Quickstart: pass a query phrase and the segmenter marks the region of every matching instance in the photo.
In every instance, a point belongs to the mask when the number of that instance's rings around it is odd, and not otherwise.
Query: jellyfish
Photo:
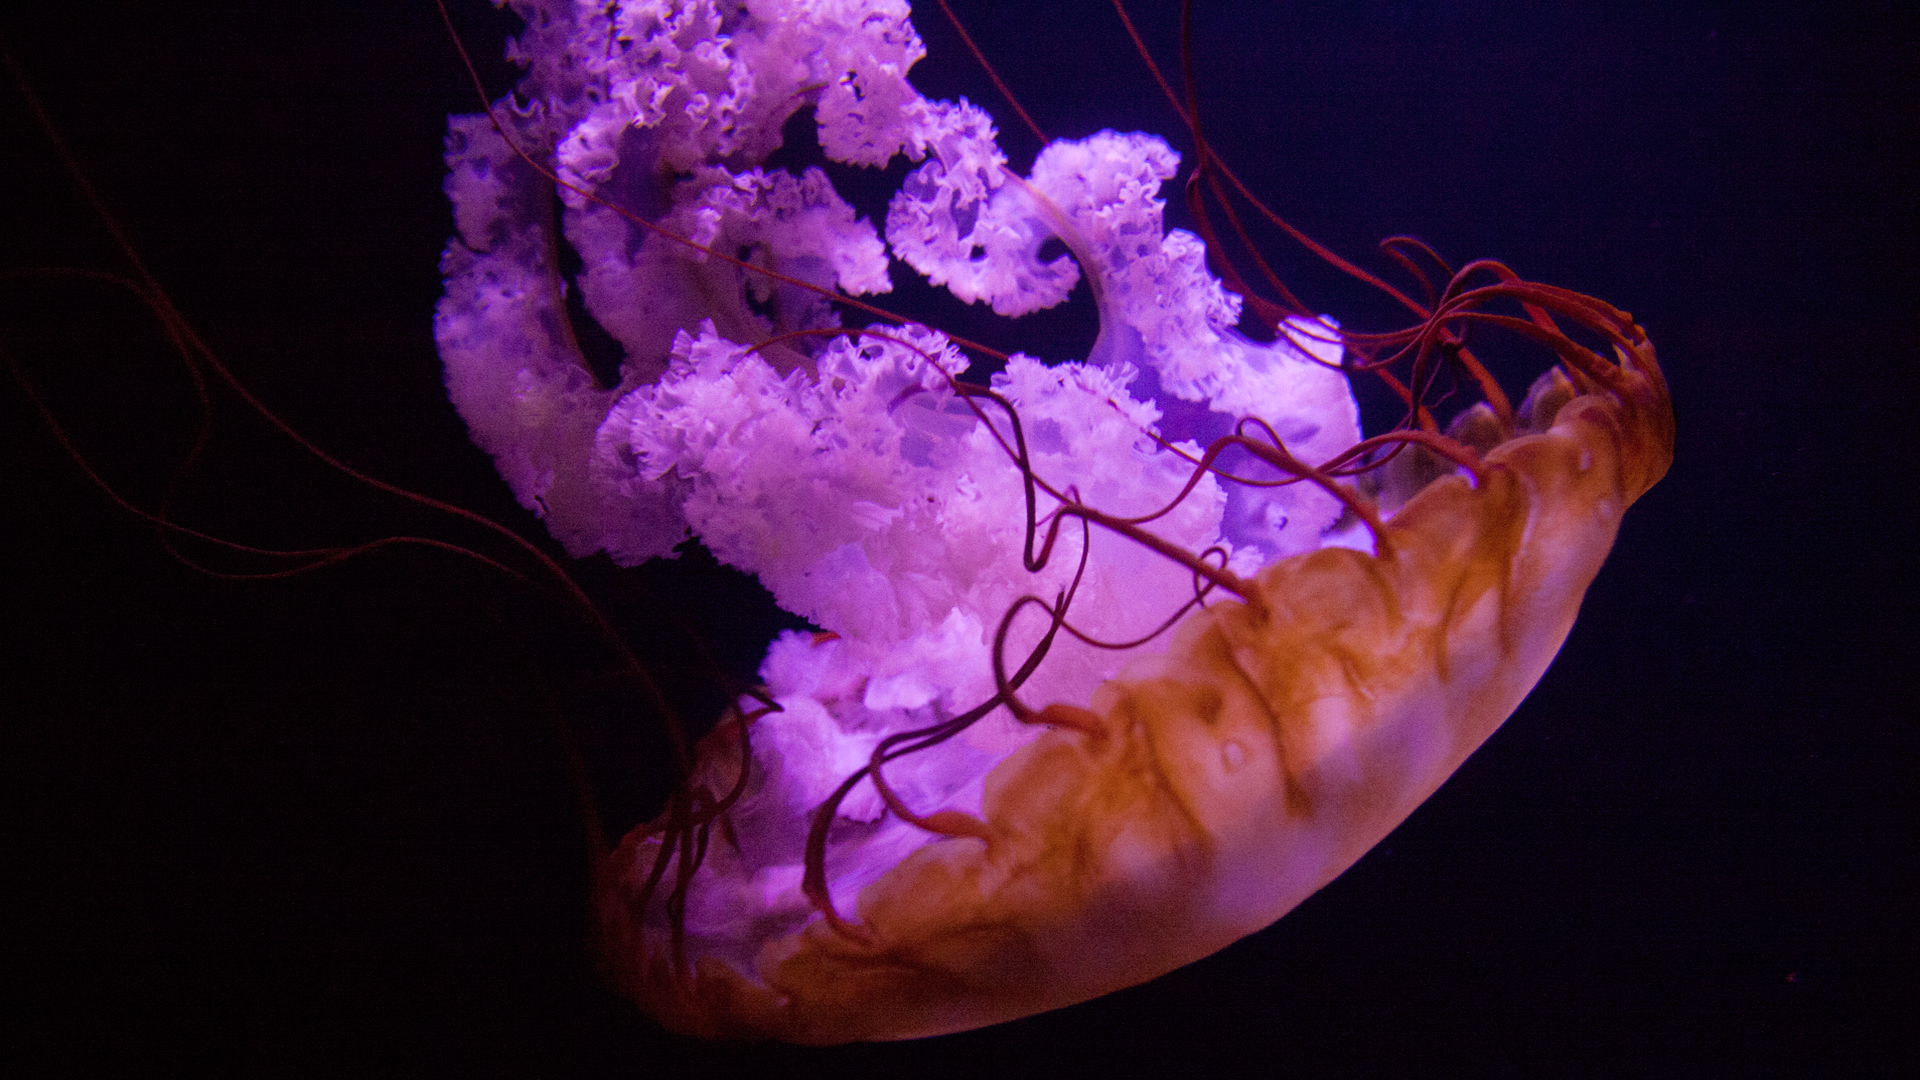
[[[1198,233],[1166,227],[1164,191],[1182,157],[1156,134],[1112,131],[1049,141],[1024,173],[1011,167],[986,107],[922,97],[907,76],[926,51],[903,0],[634,3],[512,0],[527,25],[508,53],[527,70],[515,94],[449,125],[446,158],[456,221],[435,328],[451,400],[508,485],[570,554],[638,565],[694,537],[817,630],[780,635],[750,689],[702,740],[678,747],[680,784],[661,816],[629,832],[596,871],[597,953],[611,983],[668,1027],[693,1034],[826,1043],[939,1035],[1054,1009],[1153,978],[1269,925],[1351,865],[1417,807],[1512,713],[1557,652],[1631,502],[1659,479],[1671,457],[1672,417],[1651,343],[1625,312],[1484,261],[1431,278],[1436,256],[1410,241],[1389,248],[1425,290],[1419,298],[1339,261],[1415,313],[1409,329],[1369,334],[1251,285],[1221,253],[1236,177],[1208,153],[1193,101],[1167,90],[1195,142]],[[880,299],[903,271],[1011,318],[1061,305],[1084,281],[1100,325],[1081,356],[1053,364],[889,317]],[[872,168],[909,162],[881,222],[860,216],[823,169],[769,165],[799,124],[832,162]],[[1555,363],[1515,407],[1475,358],[1467,337],[1497,331],[1539,344]],[[1351,380],[1381,377],[1405,399],[1404,421],[1368,438]],[[576,339],[570,303],[619,345],[618,369],[596,371]],[[1441,425],[1432,398],[1442,377],[1461,376],[1485,398]],[[966,377],[983,353],[998,364],[984,386]]]

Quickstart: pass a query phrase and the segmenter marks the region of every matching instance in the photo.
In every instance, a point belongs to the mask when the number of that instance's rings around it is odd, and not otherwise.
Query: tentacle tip
[[[877,939],[871,927],[862,921],[843,919],[832,906],[829,905],[823,909],[824,922],[836,935],[850,942],[863,946],[871,946]]]
[[[1103,738],[1106,734],[1105,722],[1100,715],[1086,708],[1062,703],[1053,703],[1036,712],[1030,712],[1020,717],[1021,722],[1029,724],[1041,724],[1076,731],[1093,738]]]
[[[950,838],[972,838],[991,844],[992,833],[987,823],[972,815],[960,811],[942,810],[918,819],[915,823],[929,831]]]

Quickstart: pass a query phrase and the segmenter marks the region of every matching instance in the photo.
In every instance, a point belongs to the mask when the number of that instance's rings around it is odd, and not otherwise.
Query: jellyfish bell
[[[528,27],[511,52],[529,71],[516,96],[450,125],[447,186],[458,219],[435,327],[452,400],[511,488],[575,556],[601,551],[628,565],[666,556],[690,534],[825,633],[781,635],[760,666],[763,683],[687,754],[681,786],[658,819],[630,832],[597,872],[598,954],[610,980],[671,1029],[817,1043],[916,1037],[977,1027],[1077,1002],[1163,974],[1270,924],[1348,867],[1420,804],[1518,706],[1562,644],[1627,506],[1661,476],[1671,455],[1672,417],[1651,344],[1624,312],[1484,262],[1448,276],[1406,331],[1367,335],[1271,302],[1270,343],[1238,331],[1252,290],[1208,267],[1209,238],[1165,226],[1161,193],[1180,157],[1155,135],[1113,132],[1048,143],[1024,176],[1011,169],[985,109],[921,97],[905,76],[924,51],[904,2],[629,5],[523,0]],[[969,343],[916,324],[842,328],[842,311],[885,312],[857,298],[891,291],[889,253],[957,298],[1015,317],[1060,304],[1083,279],[1097,304],[1101,330],[1082,360],[1049,365],[1015,352],[985,388],[962,381]],[[804,106],[827,158],[849,165],[911,164],[880,225],[859,216],[822,170],[765,166]],[[1514,410],[1462,338],[1484,327],[1542,344],[1558,362]],[[1349,378],[1376,371],[1406,398],[1403,426],[1364,438]],[[598,378],[569,329],[569,290],[623,351],[618,373]],[[1442,368],[1479,379],[1488,398],[1440,431],[1427,399]],[[582,267],[566,280],[562,242]]]

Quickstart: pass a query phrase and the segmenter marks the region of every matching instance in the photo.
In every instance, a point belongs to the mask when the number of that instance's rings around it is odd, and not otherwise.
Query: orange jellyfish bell
[[[1597,300],[1474,263],[1434,290],[1407,331],[1356,334],[1210,271],[1211,221],[1198,203],[1201,235],[1164,227],[1159,191],[1180,160],[1159,138],[1114,132],[1048,144],[1025,177],[1012,171],[983,109],[920,97],[904,74],[925,53],[901,0],[734,8],[695,0],[661,16],[614,6],[525,0],[521,99],[451,124],[448,187],[458,222],[436,327],[451,397],[520,499],[577,555],[602,550],[626,564],[664,555],[690,532],[828,634],[782,636],[760,670],[765,684],[688,753],[683,784],[659,819],[630,833],[597,873],[598,955],[611,981],[669,1028],[694,1034],[821,1043],[919,1037],[986,1025],[1074,1003],[1158,976],[1270,924],[1351,865],[1429,796],[1526,696],[1563,643],[1627,507],[1663,475],[1673,451],[1672,411],[1651,344],[1629,316]],[[891,289],[888,252],[958,297],[1015,316],[1060,303],[1083,277],[1097,300],[1102,329],[1085,362],[1046,365],[1016,353],[988,388],[961,382],[967,344],[920,326],[839,330],[847,298]],[[915,161],[879,228],[839,196],[824,171],[766,169],[790,117],[811,105],[825,155],[851,165]],[[1542,345],[1558,361],[1514,410],[1464,343],[1468,330],[1509,332]],[[557,189],[581,301],[625,355],[616,377],[596,377],[569,333],[551,201]],[[1408,404],[1401,427],[1363,439],[1349,377],[1382,376]],[[1488,397],[1440,432],[1428,400],[1440,371],[1477,379]],[[1201,168],[1215,185],[1234,182],[1193,129]],[[1271,343],[1239,333],[1245,313],[1269,326]]]
[[[1088,707],[1053,703],[1034,718],[1055,726],[990,773],[980,827],[918,849],[859,893],[856,926],[822,920],[755,945],[751,968],[698,957],[689,975],[674,972],[665,929],[644,918],[646,885],[661,842],[637,829],[604,869],[599,900],[603,957],[622,989],[670,1027],[702,1035],[768,1036],[810,1043],[919,1037],[977,1027],[1075,1003],[1164,974],[1270,924],[1359,859],[1431,794],[1515,709],[1559,650],[1612,543],[1623,511],[1665,473],[1673,447],[1671,413],[1651,347],[1642,337],[1613,364],[1593,371],[1594,391],[1574,397],[1557,371],[1535,391],[1529,428],[1484,456],[1476,485],[1452,476],[1430,485],[1383,525],[1376,556],[1338,548],[1288,558],[1262,572],[1245,602],[1225,601],[1187,618],[1151,667],[1101,685]],[[738,745],[732,729],[702,746],[709,777],[723,774]],[[702,793],[717,803],[727,793],[711,781]]]

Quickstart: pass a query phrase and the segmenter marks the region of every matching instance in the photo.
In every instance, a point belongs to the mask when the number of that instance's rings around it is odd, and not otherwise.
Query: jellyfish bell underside
[[[1418,805],[1517,706],[1560,646],[1627,505],[1664,471],[1672,427],[1650,346],[1631,338],[1611,383],[1549,373],[1474,479],[1449,467],[1393,511],[1378,536],[1323,484],[1233,482],[1193,467],[1206,445],[1256,416],[1298,461],[1327,462],[1363,439],[1333,320],[1293,318],[1265,345],[1238,333],[1242,301],[1208,271],[1200,238],[1164,227],[1162,191],[1180,157],[1155,135],[1110,132],[1048,144],[1023,178],[1010,172],[989,115],[974,104],[923,99],[905,77],[924,52],[904,2],[606,4],[514,0],[529,26],[509,51],[528,71],[516,97],[449,123],[447,189],[457,215],[435,327],[451,398],[514,492],[576,557],[603,551],[624,565],[666,556],[690,534],[828,635],[783,633],[759,669],[774,710],[718,727],[699,747],[688,784],[712,806],[738,790],[693,862],[660,829],[635,829],[600,870],[600,959],[613,982],[669,1027],[696,1034],[833,1042],[937,1035],[1062,1006],[1157,976],[1269,924],[1355,861]],[[841,313],[814,288],[857,297],[891,290],[889,254],[959,298],[1013,317],[1063,302],[1084,275],[1093,280],[1102,332],[1084,360],[1050,364],[1015,353],[991,384],[1005,408],[955,385],[969,360],[939,331],[912,325],[836,334]],[[1030,607],[997,643],[1006,668],[1043,652],[1018,689],[1041,723],[999,707],[935,746],[887,760],[884,783],[920,823],[895,813],[869,778],[843,793],[825,835],[823,896],[808,896],[806,854],[815,814],[890,736],[948,722],[996,698],[996,634],[1022,597],[1070,598],[1067,617],[1097,647]],[[1026,563],[1028,473],[1047,481],[1034,508],[1043,527],[1064,496],[1118,519],[1165,511],[1143,528],[1255,585],[1253,597],[1213,595],[1166,634],[1153,631],[1196,599],[1196,570],[1109,528],[1066,526],[1039,570]],[[904,154],[913,164],[880,225],[857,215],[821,170],[764,169],[786,122],[808,105],[829,159],[874,168]],[[596,380],[568,326],[569,290],[625,354],[615,385]],[[1230,469],[1241,480],[1286,480],[1268,464],[1242,457]],[[1025,472],[1009,453],[1016,414],[1028,454]],[[570,281],[560,273],[562,240],[581,260]],[[943,812],[969,835],[923,827]]]

